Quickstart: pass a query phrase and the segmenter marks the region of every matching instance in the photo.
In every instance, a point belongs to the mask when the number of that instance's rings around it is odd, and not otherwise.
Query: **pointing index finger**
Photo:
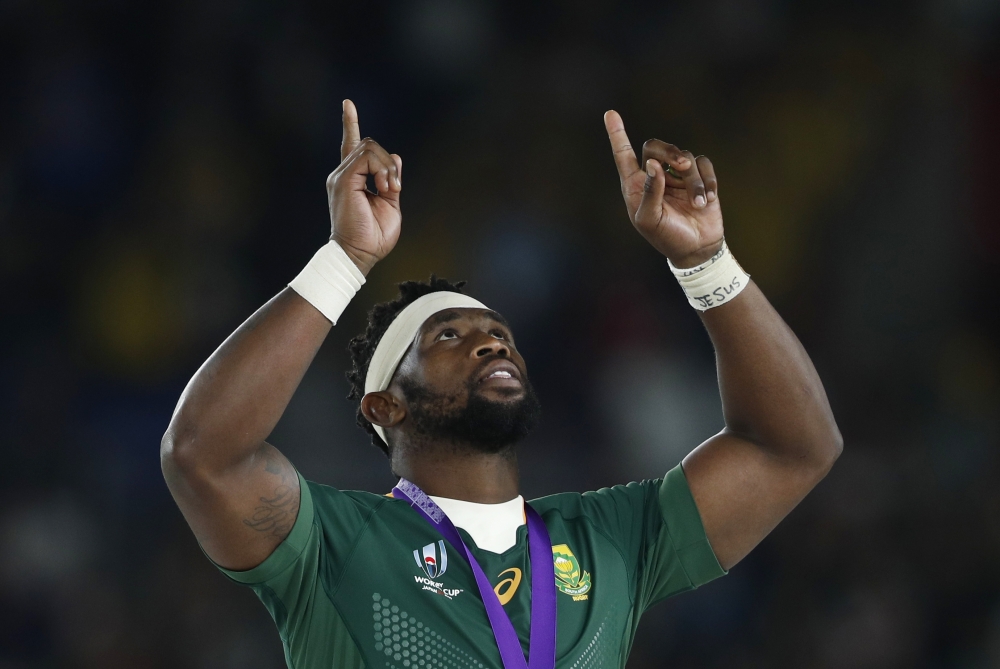
[[[356,108],[353,102],[346,98],[343,102],[343,134],[341,150],[342,161],[357,147],[360,142],[360,133],[358,116]]]
[[[618,112],[610,110],[604,114],[604,120],[613,152],[614,157],[622,183],[639,171],[639,165],[634,152],[624,128],[624,124]]]

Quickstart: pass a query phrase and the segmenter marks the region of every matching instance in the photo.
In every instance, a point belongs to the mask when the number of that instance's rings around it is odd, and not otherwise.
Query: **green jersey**
[[[253,589],[275,619],[289,669],[362,668],[411,669],[416,667],[503,669],[497,645],[470,566],[407,502],[366,492],[344,491],[300,479],[301,499],[297,520],[285,541],[257,568],[241,572],[222,570],[230,578]],[[541,515],[550,534],[558,603],[556,668],[573,669],[624,667],[641,613],[654,603],[725,574],[711,548],[680,465],[660,479],[602,489],[595,492],[557,494],[528,502]],[[501,554],[478,549],[468,532],[459,531],[493,584],[527,654],[530,625],[530,571],[526,526],[519,527],[515,546]]]

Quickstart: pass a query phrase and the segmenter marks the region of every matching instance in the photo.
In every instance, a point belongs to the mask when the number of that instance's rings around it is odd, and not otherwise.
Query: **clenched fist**
[[[723,237],[723,224],[718,194],[718,184],[711,161],[705,156],[694,157],[691,153],[656,139],[645,141],[642,153],[644,169],[640,168],[619,114],[612,110],[605,114],[604,119],[620,177],[622,193],[633,225],[645,239],[679,268],[693,267],[710,258],[721,248]]]
[[[371,138],[361,139],[357,110],[352,101],[346,99],[343,104],[343,118],[342,163],[327,179],[327,186],[332,228],[331,240],[336,240],[366,276],[375,263],[388,255],[398,241],[401,227],[400,197],[402,161],[400,155],[390,154]],[[367,189],[367,178],[373,174],[377,193]]]

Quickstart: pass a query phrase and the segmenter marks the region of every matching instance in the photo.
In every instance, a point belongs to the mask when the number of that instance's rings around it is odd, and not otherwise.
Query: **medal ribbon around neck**
[[[438,505],[415,484],[405,479],[401,479],[393,491],[393,496],[407,502],[466,558],[471,567],[492,628],[505,669],[554,669],[555,663],[557,616],[557,595],[549,534],[539,514],[526,502],[525,508],[528,530],[528,545],[531,568],[531,607],[529,649],[529,658],[526,662],[516,631],[484,572],[452,522]]]

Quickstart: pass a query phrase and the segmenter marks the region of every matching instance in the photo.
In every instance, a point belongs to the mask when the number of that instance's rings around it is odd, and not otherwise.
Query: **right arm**
[[[263,562],[288,535],[297,517],[300,495],[298,477],[292,465],[276,448],[265,441],[277,423],[332,325],[315,307],[287,287],[243,323],[199,369],[184,390],[161,443],[161,463],[168,488],[205,551],[220,566],[233,570],[247,570]],[[400,231],[401,159],[369,139],[360,140],[356,108],[345,100],[342,163],[327,181],[332,223],[332,235],[364,275],[394,247]],[[378,194],[366,190],[366,176],[374,174]]]

